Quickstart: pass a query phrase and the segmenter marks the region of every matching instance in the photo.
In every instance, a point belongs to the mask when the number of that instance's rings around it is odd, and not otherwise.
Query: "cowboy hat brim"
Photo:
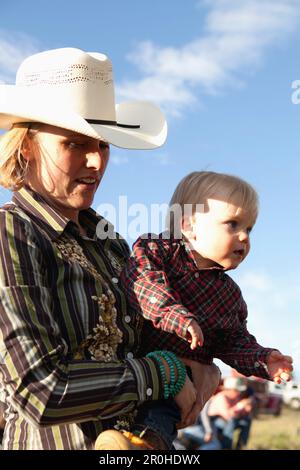
[[[126,102],[116,105],[116,125],[96,124],[93,119],[85,119],[79,113],[61,110],[57,101],[57,94],[52,96],[43,89],[38,94],[36,89],[32,94],[27,87],[11,85],[0,85],[0,128],[10,129],[14,124],[24,122],[39,122],[69,130],[98,139],[102,139],[117,147],[132,149],[151,149],[159,147],[165,142],[167,134],[167,124],[163,114],[158,107],[150,103],[142,101]],[[131,129],[125,126],[134,126]],[[88,120],[93,121],[89,124]]]

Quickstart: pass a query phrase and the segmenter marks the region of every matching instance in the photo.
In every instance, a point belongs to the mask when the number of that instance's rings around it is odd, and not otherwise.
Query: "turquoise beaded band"
[[[175,354],[169,351],[164,351],[159,350],[147,354],[147,357],[154,359],[158,365],[161,375],[164,386],[164,398],[166,399],[170,397],[173,397],[178,394],[183,387],[185,382],[186,376],[186,369],[184,365],[181,360],[177,358]],[[168,385],[166,378],[166,374],[164,365],[161,359],[162,357],[167,363],[169,368],[170,374],[170,382]],[[176,371],[177,373],[177,381],[176,378]]]

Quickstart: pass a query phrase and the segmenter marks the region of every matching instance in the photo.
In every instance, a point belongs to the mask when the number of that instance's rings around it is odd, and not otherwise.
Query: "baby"
[[[141,236],[133,246],[133,252],[121,277],[127,292],[131,306],[137,314],[145,317],[142,351],[145,352],[156,349],[168,349],[180,356],[210,364],[215,356],[246,376],[254,375],[279,383],[283,380],[290,380],[292,368],[292,358],[283,354],[276,349],[261,347],[247,329],[247,307],[239,287],[226,272],[235,269],[243,262],[250,250],[250,234],[258,215],[258,197],[256,191],[246,182],[235,176],[212,172],[193,172],[184,178],[177,187],[171,200],[169,211],[170,230],[158,235],[149,234]]]

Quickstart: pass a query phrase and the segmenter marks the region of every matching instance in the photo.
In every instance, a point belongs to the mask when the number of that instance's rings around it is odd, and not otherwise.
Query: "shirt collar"
[[[44,230],[47,232],[51,239],[57,239],[66,230],[67,226],[77,227],[75,223],[61,214],[58,210],[54,208],[39,194],[27,187],[24,187],[14,193],[12,200],[21,209]],[[86,229],[91,238],[95,238],[97,225],[103,218],[96,213],[93,209],[89,208],[89,209],[80,211],[79,216],[79,220]]]
[[[182,233],[182,238],[180,241],[180,243],[183,247],[185,251],[187,256],[192,262],[196,267],[198,271],[220,271],[224,272],[225,271],[223,267],[221,266],[215,266],[204,268],[198,268],[197,263],[190,244],[188,239]]]

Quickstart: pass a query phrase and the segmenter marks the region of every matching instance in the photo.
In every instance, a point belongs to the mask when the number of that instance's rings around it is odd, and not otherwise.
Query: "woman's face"
[[[80,210],[89,208],[93,202],[94,196],[106,168],[109,157],[109,144],[68,130],[46,125],[43,125],[40,131],[32,138],[27,137],[22,152],[24,158],[29,161],[28,171],[26,177],[26,183],[35,191],[45,198],[51,205],[59,210],[61,214],[78,223],[78,214]]]

